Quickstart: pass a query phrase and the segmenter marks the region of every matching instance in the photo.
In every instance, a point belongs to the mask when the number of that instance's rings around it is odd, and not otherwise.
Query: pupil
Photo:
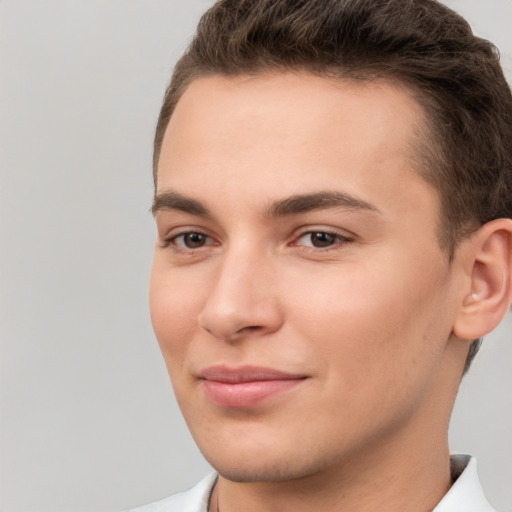
[[[335,236],[331,234],[323,232],[316,232],[311,235],[312,240],[312,244],[316,247],[324,247],[332,245],[335,241]]]
[[[199,233],[187,233],[184,238],[185,245],[189,248],[195,248],[203,246],[205,242],[205,236]]]

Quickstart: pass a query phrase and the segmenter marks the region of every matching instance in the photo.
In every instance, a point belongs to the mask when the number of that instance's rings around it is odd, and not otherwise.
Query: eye
[[[177,249],[187,249],[192,250],[201,248],[212,243],[212,239],[205,234],[200,232],[190,231],[191,232],[182,233],[171,237],[165,241],[165,246],[172,245],[176,246]]]
[[[342,242],[346,242],[350,241],[350,239],[339,234],[329,232],[325,231],[312,231],[305,233],[298,238],[294,244],[295,245],[316,248],[329,248]]]
[[[181,239],[184,246],[188,248],[193,249],[201,247],[206,244],[207,236],[201,233],[194,232],[190,232],[179,236],[178,239]]]

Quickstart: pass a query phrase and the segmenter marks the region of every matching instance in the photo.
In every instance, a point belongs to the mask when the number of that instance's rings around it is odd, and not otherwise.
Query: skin
[[[469,342],[453,334],[464,296],[470,293],[467,258],[459,251],[451,265],[437,238],[440,206],[436,191],[419,176],[412,164],[411,152],[424,114],[405,88],[389,83],[358,84],[324,79],[305,74],[270,74],[247,78],[206,77],[193,82],[180,99],[165,134],[158,169],[156,220],[158,231],[150,291],[152,321],[182,412],[201,451],[220,475],[210,506],[214,511],[218,501],[222,512],[333,510],[367,511],[432,510],[450,486],[447,437],[449,418],[462,373]],[[206,366],[260,365],[306,377],[301,383],[253,407],[237,409],[215,405],[208,397],[199,374]],[[344,194],[367,206],[348,204],[276,213],[276,206],[292,196],[326,192]],[[195,200],[196,211],[182,197]]]

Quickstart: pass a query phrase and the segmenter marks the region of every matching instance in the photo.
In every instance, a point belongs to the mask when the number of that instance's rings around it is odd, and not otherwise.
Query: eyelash
[[[302,251],[318,253],[325,253],[330,251],[339,249],[341,245],[352,242],[354,239],[333,231],[318,229],[305,231],[295,238],[289,245],[293,247],[300,247]],[[164,249],[173,246],[173,251],[191,254],[196,253],[205,247],[217,244],[206,243],[213,238],[199,230],[188,230],[171,236],[163,240],[161,245]],[[297,242],[307,236],[311,237],[315,235],[320,235],[330,237],[334,239],[329,245],[323,247],[319,247],[312,245],[302,245]],[[188,235],[198,235],[205,238],[205,243],[194,248],[186,246],[184,240],[181,245],[176,241]]]
[[[341,245],[352,242],[353,238],[348,237],[336,232],[322,229],[316,230],[309,230],[304,232],[299,235],[291,245],[301,247],[302,250],[318,253],[319,252],[324,253],[333,250],[339,249]],[[311,237],[315,235],[326,235],[335,239],[334,241],[327,246],[322,247],[318,247],[313,245],[308,246],[304,245],[300,245],[296,242],[307,236]]]
[[[171,236],[163,240],[162,241],[162,247],[167,248],[174,245],[174,250],[182,252],[188,252],[190,251],[195,252],[199,249],[203,248],[204,245],[199,246],[198,248],[194,248],[186,247],[185,244],[179,245],[177,242],[178,239],[186,237],[188,235],[199,235],[208,239],[213,239],[205,233],[198,230],[188,230]]]

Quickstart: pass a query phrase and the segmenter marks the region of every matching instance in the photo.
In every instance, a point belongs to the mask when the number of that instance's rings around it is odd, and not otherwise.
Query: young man
[[[146,512],[385,511],[491,512],[478,482],[473,458],[449,455],[447,436],[449,419],[461,377],[477,351],[480,338],[494,329],[505,315],[512,300],[512,97],[491,44],[474,36],[465,20],[434,0],[222,0],[203,16],[192,44],[177,65],[162,108],[156,134],[154,160],[155,194],[153,209],[159,231],[150,289],[152,320],[182,412],[202,453],[217,472],[190,491],[137,510]]]

